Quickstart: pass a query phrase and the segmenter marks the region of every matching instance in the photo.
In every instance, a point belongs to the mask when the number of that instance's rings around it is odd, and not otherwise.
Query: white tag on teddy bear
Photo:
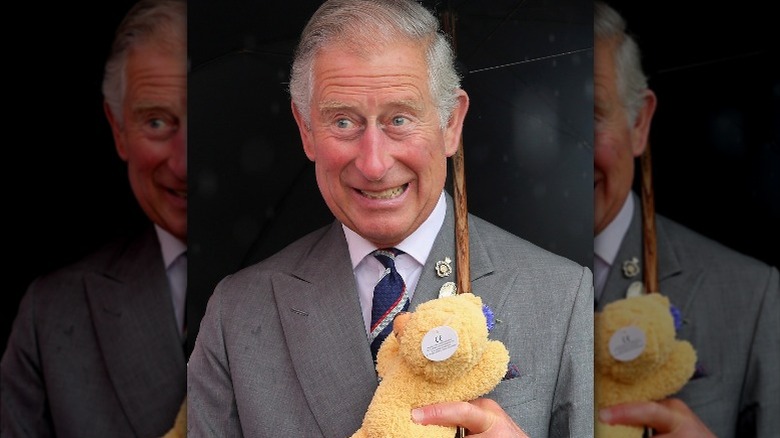
[[[450,327],[446,326],[439,326],[429,330],[423,338],[421,347],[423,355],[428,359],[432,361],[438,362],[446,360],[454,354],[458,347],[459,341],[458,335],[456,331]]]
[[[633,326],[628,326],[620,329],[615,332],[610,339],[609,344],[609,351],[613,358],[619,361],[624,362],[632,361],[642,353],[645,347],[646,343],[645,335],[643,331],[637,327]]]

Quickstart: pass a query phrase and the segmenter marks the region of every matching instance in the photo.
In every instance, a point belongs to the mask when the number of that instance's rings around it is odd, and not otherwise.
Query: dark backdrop
[[[780,224],[780,69],[778,65],[780,43],[775,16],[768,3],[751,0],[718,5],[710,2],[673,2],[669,0],[650,2],[636,2],[621,0],[613,4],[622,12],[642,49],[650,86],[658,95],[658,106],[650,132],[656,207],[658,212],[733,248],[780,267],[780,234],[777,229]]]
[[[592,256],[592,4],[581,0],[521,0],[465,1],[426,2],[440,12],[449,7],[456,11],[458,56],[465,77],[462,85],[472,98],[464,129],[465,165],[470,211],[541,246],[590,267]],[[190,2],[189,148],[190,205],[189,320],[198,323],[214,286],[225,275],[270,255],[304,234],[333,220],[317,190],[312,164],[305,158],[291,113],[286,89],[291,55],[300,32],[319,2],[255,1],[236,0],[221,2],[194,0]]]
[[[112,236],[136,226],[143,217],[132,196],[123,162],[116,155],[109,126],[103,114],[101,87],[103,66],[116,27],[132,3],[126,0],[103,2],[57,2],[45,4],[45,14],[38,3],[17,2],[5,9],[4,15],[9,22],[19,22],[21,27],[15,31],[8,30],[4,47],[5,96],[6,120],[4,174],[7,200],[4,204],[6,230],[10,233],[4,240],[6,271],[11,282],[3,294],[0,330],[0,351],[4,351],[8,335],[22,295],[34,277],[76,260]]]

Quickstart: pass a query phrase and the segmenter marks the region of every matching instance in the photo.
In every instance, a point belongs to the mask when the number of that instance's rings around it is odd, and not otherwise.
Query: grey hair
[[[152,42],[160,47],[172,50],[186,47],[186,0],[141,0],[130,9],[116,30],[114,40],[105,67],[102,88],[104,99],[118,123],[122,124],[122,109],[124,97],[126,90],[126,74],[125,70],[128,56],[131,49],[147,42]]]
[[[615,52],[615,60],[618,94],[627,112],[629,124],[633,124],[644,102],[644,93],[648,88],[647,77],[642,68],[640,50],[636,41],[626,30],[626,23],[623,17],[614,9],[605,3],[596,0],[594,4],[594,38],[616,39],[617,45]]]
[[[304,120],[306,126],[310,127],[311,103],[313,92],[313,70],[315,58],[319,51],[326,46],[335,45],[360,55],[367,55],[378,51],[400,38],[425,46],[429,77],[429,87],[439,114],[441,128],[445,127],[457,103],[457,91],[460,87],[460,78],[454,64],[454,54],[448,37],[440,31],[439,22],[430,11],[414,0],[329,0],[324,2],[311,18],[304,29],[294,57],[289,87],[291,98]]]

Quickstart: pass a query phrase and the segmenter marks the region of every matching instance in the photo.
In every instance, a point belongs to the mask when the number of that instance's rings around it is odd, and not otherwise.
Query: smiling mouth
[[[401,186],[396,187],[388,189],[381,191],[372,191],[360,190],[360,193],[364,196],[370,199],[392,199],[397,197],[404,193],[408,186],[408,183]]]

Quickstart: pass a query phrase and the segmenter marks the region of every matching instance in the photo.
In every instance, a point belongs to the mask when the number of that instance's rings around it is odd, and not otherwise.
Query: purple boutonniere
[[[488,332],[491,332],[494,327],[495,327],[495,316],[492,310],[485,304],[483,304],[482,309],[484,315],[486,319],[487,326]]]
[[[683,320],[681,311],[677,307],[670,303],[670,312],[673,318],[675,331],[679,331],[683,324]],[[702,363],[697,361],[695,365],[695,369],[693,374],[689,380],[693,380],[708,376],[708,373]]]
[[[675,331],[679,331],[682,326],[682,316],[680,310],[677,308],[672,304],[670,304],[670,311],[672,315],[674,323]]]

